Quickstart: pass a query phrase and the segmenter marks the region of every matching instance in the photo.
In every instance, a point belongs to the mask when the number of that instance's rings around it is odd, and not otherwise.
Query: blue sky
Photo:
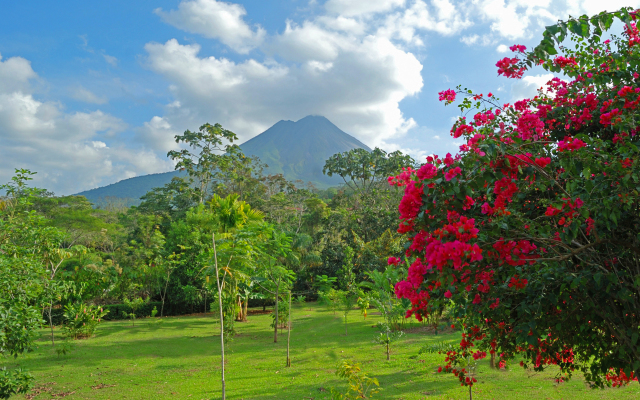
[[[95,2],[63,0],[59,1],[4,2],[0,18],[0,182],[8,181],[16,167],[37,171],[36,185],[65,195],[139,175],[174,169],[165,152],[176,147],[172,136],[207,122],[219,122],[245,141],[282,119],[296,120],[310,114],[323,115],[365,143],[391,151],[400,149],[420,159],[429,154],[455,153],[458,144],[447,134],[457,110],[437,102],[437,92],[461,84],[482,93],[493,92],[506,102],[529,96],[549,78],[541,71],[532,71],[520,82],[497,78],[495,62],[509,53],[505,47],[515,44],[536,45],[544,26],[571,15],[590,14],[627,5],[638,6],[640,1],[522,0],[280,0],[276,1],[150,0]]]

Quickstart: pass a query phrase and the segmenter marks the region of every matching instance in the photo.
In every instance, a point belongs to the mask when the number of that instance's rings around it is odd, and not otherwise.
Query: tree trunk
[[[55,346],[54,339],[54,335],[52,321],[52,305],[50,302],[48,314],[49,314],[49,319],[51,332],[51,336],[52,346]]]
[[[287,348],[287,367],[291,367],[290,352],[290,342],[291,322],[291,291],[289,291],[289,302],[288,323],[288,327]]]
[[[243,321],[246,322],[247,322],[248,310],[248,305],[249,295],[248,293],[245,299],[244,306],[244,311],[243,315],[244,317]]]
[[[491,354],[490,361],[490,368],[495,369],[495,352]]]
[[[216,280],[218,291],[219,312],[220,316],[220,327],[221,349],[221,373],[222,395],[222,400],[226,400],[225,382],[225,378],[224,374],[225,370],[224,353],[224,320],[221,290],[217,260],[217,255],[215,245],[215,234],[212,235],[215,263],[216,276]]]
[[[344,316],[345,318],[345,336],[348,335],[347,328],[347,314],[346,312]]]
[[[167,279],[165,284],[164,293],[162,296],[161,317],[163,317],[163,310],[166,296],[169,280],[171,272],[171,270],[167,272]]]
[[[277,343],[278,323],[279,323],[278,317],[278,313],[279,293],[279,284],[276,288],[275,305],[275,313],[274,334],[274,343]]]
[[[243,321],[243,313],[242,300],[241,296],[238,295],[237,297],[239,310],[238,309],[238,313],[236,315],[236,321],[241,322]]]

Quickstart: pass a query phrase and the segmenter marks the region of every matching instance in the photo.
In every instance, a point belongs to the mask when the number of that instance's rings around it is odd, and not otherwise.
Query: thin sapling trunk
[[[224,320],[223,309],[222,296],[221,291],[222,289],[219,276],[219,271],[217,259],[217,255],[215,243],[215,234],[212,234],[216,276],[216,282],[218,290],[218,297],[220,320],[220,327],[221,349],[221,373],[222,395],[222,400],[226,400],[225,377],[225,367],[224,344]],[[231,260],[230,258],[229,264]],[[226,270],[225,273],[226,276]]]
[[[287,348],[287,367],[291,367],[290,352],[290,343],[291,323],[291,291],[289,291],[289,302],[288,323],[288,327]]]
[[[276,285],[275,305],[275,313],[274,334],[274,343],[277,343],[278,324],[279,320],[278,312],[279,296],[279,281],[277,287]]]
[[[49,317],[50,326],[51,332],[51,336],[52,346],[55,346],[54,339],[54,334],[52,320],[52,301],[49,305],[48,315]]]
[[[387,341],[386,345],[386,349],[387,361],[391,360],[390,359],[390,341],[388,329],[387,327],[386,337]]]

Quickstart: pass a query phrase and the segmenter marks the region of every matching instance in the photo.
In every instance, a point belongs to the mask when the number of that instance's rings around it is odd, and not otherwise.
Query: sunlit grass
[[[337,364],[344,359],[360,362],[364,370],[379,379],[383,391],[374,398],[384,399],[468,399],[468,389],[459,386],[454,376],[434,373],[442,359],[440,355],[418,355],[418,349],[426,343],[444,340],[459,340],[459,332],[435,336],[425,332],[408,333],[396,344],[389,363],[382,347],[373,343],[374,325],[380,317],[372,314],[365,321],[355,309],[349,316],[349,334],[345,337],[343,319],[314,304],[294,306],[291,339],[292,368],[286,368],[286,331],[282,332],[278,343],[273,343],[270,315],[252,315],[248,322],[235,324],[239,334],[227,347],[226,382],[228,399],[330,399],[330,387],[343,388],[344,384],[333,374]],[[127,321],[105,322],[98,329],[95,337],[75,342],[76,348],[70,355],[57,357],[44,331],[39,350],[17,361],[35,375],[40,393],[34,399],[62,398],[67,393],[66,399],[220,399],[220,353],[217,321],[210,315],[164,319],[160,324],[151,319],[137,320],[134,328]],[[636,383],[624,389],[590,390],[579,376],[559,386],[553,382],[556,370],[551,369],[542,373],[528,372],[517,366],[501,371],[488,369],[488,361],[483,360],[479,373],[479,382],[474,388],[474,399],[640,399],[640,386]]]

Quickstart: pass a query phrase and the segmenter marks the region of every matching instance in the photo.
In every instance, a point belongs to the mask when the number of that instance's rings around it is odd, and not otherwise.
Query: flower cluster
[[[449,104],[455,101],[456,97],[456,93],[454,90],[448,89],[449,90],[442,91],[438,93],[439,95],[439,101],[445,101],[445,104]]]

